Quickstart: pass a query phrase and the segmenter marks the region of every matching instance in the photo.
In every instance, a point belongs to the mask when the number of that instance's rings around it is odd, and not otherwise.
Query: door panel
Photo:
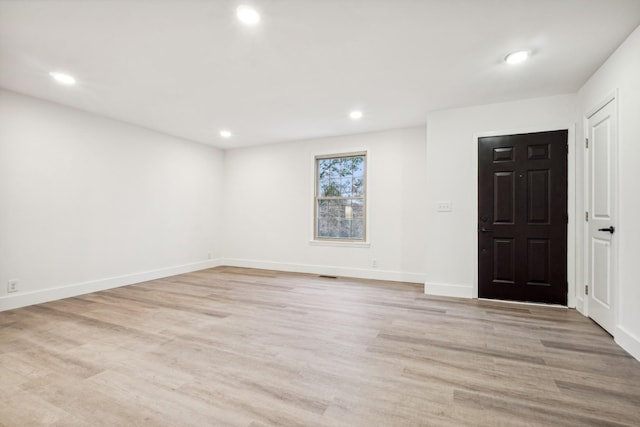
[[[589,212],[590,216],[588,225],[589,275],[588,279],[589,293],[587,297],[589,316],[613,335],[615,322],[615,262],[616,257],[614,241],[616,235],[608,231],[603,231],[615,226],[616,188],[616,182],[615,177],[617,172],[615,168],[617,156],[617,135],[615,102],[610,102],[588,119],[588,130],[587,134],[589,139],[588,155],[589,163]]]
[[[511,284],[515,283],[515,244],[514,239],[494,239],[494,281],[498,282]]]
[[[549,188],[550,182],[549,170],[534,170],[528,172],[528,214],[528,224],[549,224],[550,218],[550,197],[551,189]]]
[[[609,242],[594,238],[592,241],[592,260],[593,282],[598,285],[593,287],[593,297],[594,301],[605,308],[610,308],[610,283],[611,273],[610,269],[611,247]]]
[[[592,192],[593,208],[593,218],[598,219],[607,220],[611,219],[610,187],[611,187],[609,168],[610,162],[610,138],[611,124],[610,117],[608,116],[599,121],[594,124],[592,130],[593,134],[591,138],[592,146],[593,187]]]
[[[528,285],[541,285],[550,286],[550,266],[551,262],[550,257],[550,239],[528,239],[528,246],[527,251],[528,255],[527,262],[528,269],[527,282]]]
[[[479,297],[560,304],[566,305],[567,299],[566,263],[567,249],[567,130],[526,134],[479,138],[479,207],[478,218],[479,270]]]
[[[513,172],[498,172],[494,174],[494,214],[495,212],[494,223],[496,224],[500,223],[505,224],[513,224],[515,215],[515,181]]]

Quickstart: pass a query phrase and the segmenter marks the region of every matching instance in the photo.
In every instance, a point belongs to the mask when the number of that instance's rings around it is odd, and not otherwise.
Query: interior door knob
[[[611,233],[612,235],[615,231],[615,230],[614,226],[611,226],[607,228],[602,228],[598,229],[598,231],[602,231]]]

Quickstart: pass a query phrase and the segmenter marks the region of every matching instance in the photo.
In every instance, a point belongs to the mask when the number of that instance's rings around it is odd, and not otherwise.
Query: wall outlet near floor
[[[372,268],[377,268],[378,266],[377,261],[376,259],[372,259]]]
[[[17,292],[18,290],[18,280],[16,279],[12,280],[9,280],[7,284],[7,292],[10,293]]]
[[[439,201],[436,203],[437,207],[437,212],[451,212],[452,210],[452,205],[451,201]]]
[[[210,252],[208,252],[207,258],[210,259],[212,259],[212,253]]]

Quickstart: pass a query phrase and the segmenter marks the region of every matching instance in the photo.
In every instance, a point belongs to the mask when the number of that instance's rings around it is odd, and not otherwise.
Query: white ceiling
[[[624,39],[640,24],[640,0],[265,0],[247,1],[141,0],[119,1],[95,0],[0,0],[0,87],[108,116],[180,137],[225,148],[403,127],[425,123],[427,112],[440,109],[575,92]],[[240,4],[252,4],[261,12],[262,22],[256,27],[245,27],[235,20],[235,8]],[[524,48],[535,50],[531,60],[518,66],[507,66],[502,60],[507,53]],[[48,77],[51,70],[66,71],[78,79],[76,87],[62,87]],[[355,107],[364,110],[365,117],[358,122],[348,119],[348,112]],[[223,141],[217,133],[224,128],[232,129],[235,137]]]

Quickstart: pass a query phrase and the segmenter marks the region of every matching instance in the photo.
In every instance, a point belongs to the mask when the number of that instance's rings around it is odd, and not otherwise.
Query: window
[[[315,226],[314,239],[321,240],[365,241],[366,217],[366,152],[325,156],[317,156],[315,160],[316,169],[315,174],[316,179],[315,194]]]

